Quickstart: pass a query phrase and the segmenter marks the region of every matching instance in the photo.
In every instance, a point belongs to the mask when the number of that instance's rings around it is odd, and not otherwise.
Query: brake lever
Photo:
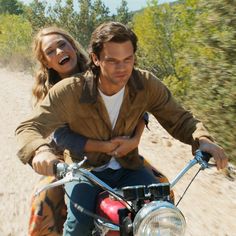
[[[80,179],[73,175],[78,169],[80,167],[87,161],[87,157],[85,156],[83,160],[78,163],[74,164],[74,166],[70,167],[66,163],[58,161],[55,162],[53,166],[53,171],[55,176],[59,178],[63,177],[63,178],[55,182],[49,184],[38,189],[34,195],[36,196],[41,193],[41,192],[64,184],[70,182],[79,180]],[[72,172],[66,173],[69,167],[70,168],[72,169]]]
[[[67,173],[69,174],[64,177],[64,178],[52,183],[49,183],[49,184],[38,189],[36,191],[34,195],[35,196],[39,195],[42,191],[45,191],[51,188],[52,188],[62,185],[66,183],[71,182],[75,179],[71,174],[72,173]]]
[[[208,168],[217,167],[217,165],[213,163],[208,163]]]

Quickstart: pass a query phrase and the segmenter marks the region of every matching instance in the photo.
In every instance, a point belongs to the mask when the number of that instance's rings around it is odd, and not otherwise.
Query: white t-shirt
[[[125,88],[124,86],[119,92],[111,96],[108,96],[101,92],[103,91],[99,90],[99,92],[105,104],[112,126],[112,129],[114,129],[119,113],[123,100]],[[117,169],[121,168],[120,164],[118,163],[114,157],[112,157],[109,163],[108,163],[104,165],[93,169],[95,171],[102,171],[105,169],[109,168],[113,169]]]

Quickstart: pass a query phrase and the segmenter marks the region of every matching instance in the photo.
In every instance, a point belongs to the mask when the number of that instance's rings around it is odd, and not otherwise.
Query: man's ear
[[[92,53],[91,52],[91,57],[93,62],[96,66],[100,66],[100,62],[96,54]]]

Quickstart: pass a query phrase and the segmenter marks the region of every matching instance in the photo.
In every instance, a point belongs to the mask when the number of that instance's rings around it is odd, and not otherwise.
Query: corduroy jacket
[[[19,147],[18,155],[23,163],[27,163],[34,155],[36,149],[41,146],[48,143],[46,138],[57,128],[63,125],[68,124],[71,130],[92,139],[101,140],[109,140],[114,137],[119,136],[131,136],[133,133],[139,119],[144,115],[145,111],[149,112],[154,115],[160,124],[175,138],[187,144],[196,145],[198,138],[204,136],[212,139],[202,123],[176,102],[167,87],[157,78],[150,72],[138,69],[134,69],[125,88],[125,92],[123,100],[115,127],[112,129],[108,114],[103,101],[97,89],[97,80],[90,71],[62,80],[52,87],[44,100],[33,112],[32,116],[18,126],[16,130],[16,134]],[[142,165],[142,158],[139,157],[138,149],[135,149],[126,156],[117,160],[124,168],[137,169]],[[86,153],[88,160],[87,164],[93,167],[97,167],[105,164],[109,161],[111,157],[102,153]],[[67,151],[73,160],[81,160],[82,157],[73,155]]]

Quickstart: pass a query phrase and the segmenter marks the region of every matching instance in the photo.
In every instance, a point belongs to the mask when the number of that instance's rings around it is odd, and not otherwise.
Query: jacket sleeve
[[[18,147],[17,155],[21,161],[25,164],[29,162],[35,154],[35,150],[41,146],[46,144],[47,146],[51,140],[48,137],[58,128],[63,126],[68,123],[67,114],[71,113],[65,105],[64,102],[68,99],[70,99],[66,97],[71,93],[60,92],[54,91],[55,85],[49,92],[41,104],[35,108],[29,118],[19,124],[15,131],[16,139]]]
[[[74,154],[80,156],[82,156],[84,152],[84,148],[87,141],[87,139],[86,137],[74,132],[70,129],[68,125],[65,125],[65,126],[58,128],[53,134],[53,139],[56,144],[56,145],[60,147],[60,149],[67,149]]]
[[[153,114],[161,125],[175,138],[187,144],[190,144],[195,149],[198,144],[198,139],[203,136],[213,140],[209,133],[202,123],[192,115],[192,113],[183,108],[180,104],[176,102],[168,88],[158,79],[153,75],[149,74],[146,82],[147,90],[148,107],[147,111]]]

